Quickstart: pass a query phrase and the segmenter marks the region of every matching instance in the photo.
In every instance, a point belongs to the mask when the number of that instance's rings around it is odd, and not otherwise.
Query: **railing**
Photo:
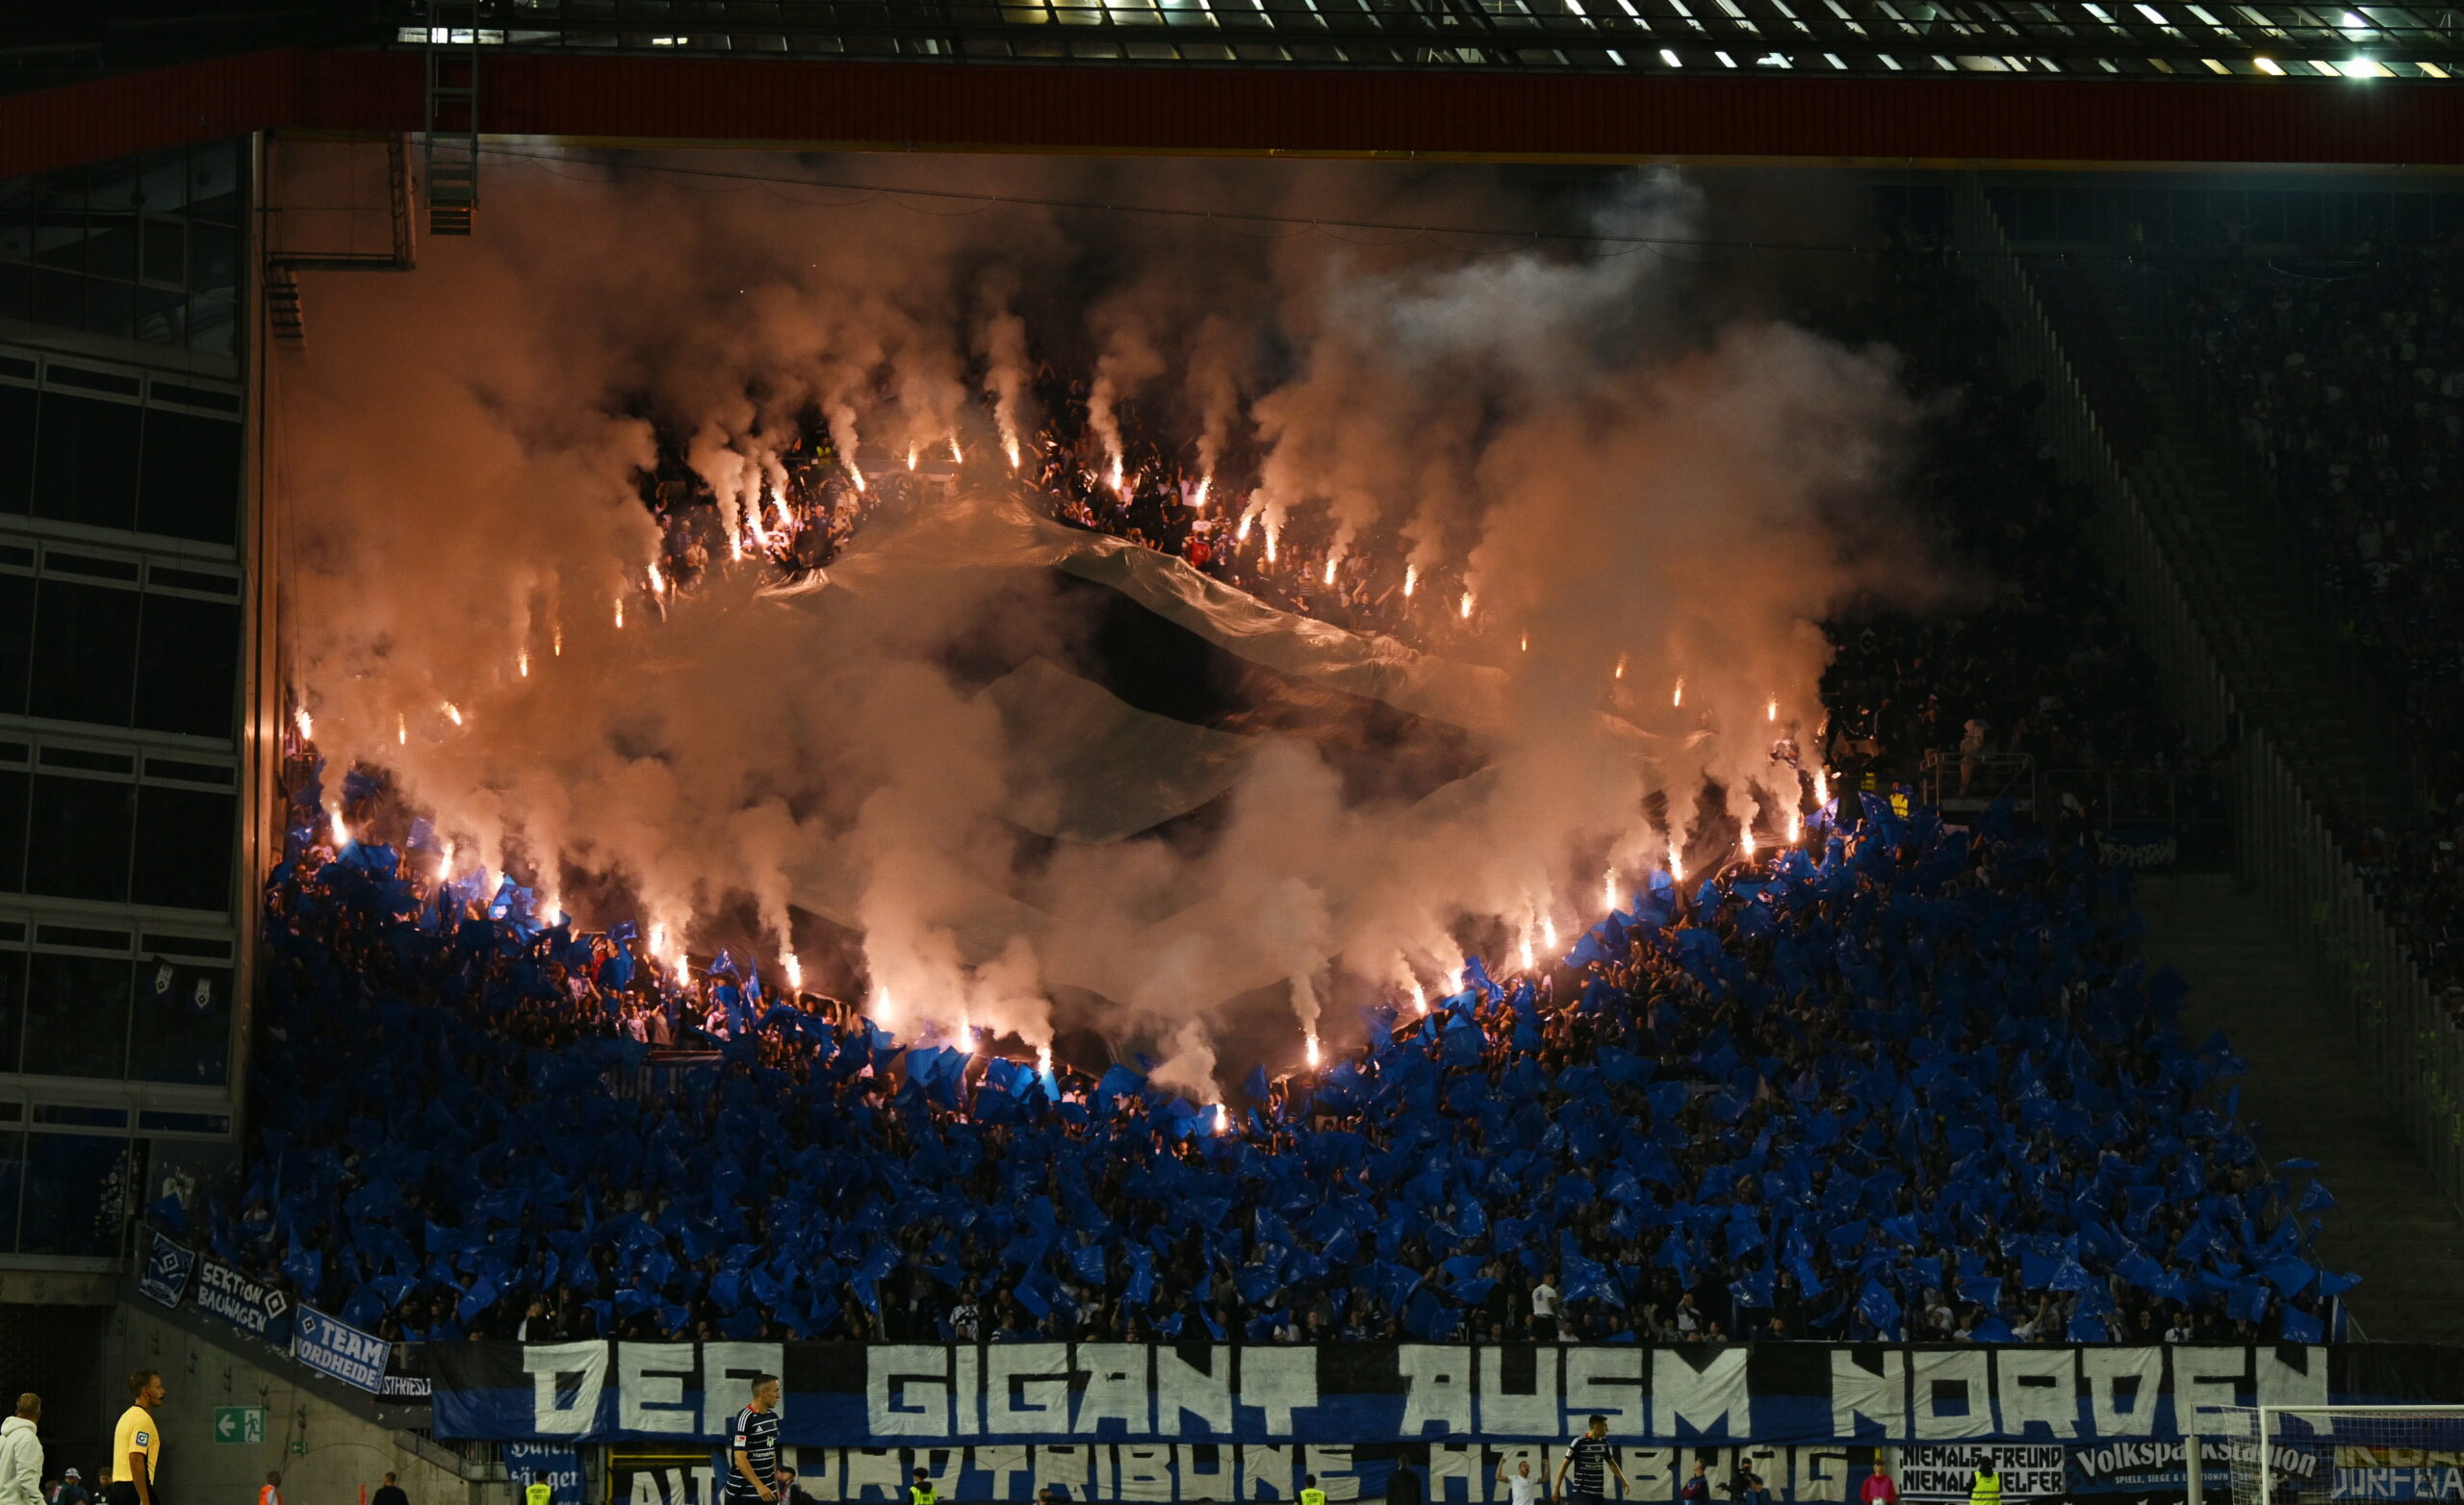
[[[2408,952],[2341,852],[2292,767],[2264,731],[2242,727],[2233,691],[2163,551],[2159,539],[1974,176],[1964,177],[1954,198],[1954,219],[1979,289],[2010,325],[2005,358],[2018,374],[2044,382],[2044,420],[2061,466],[2092,488],[2100,503],[2102,543],[2123,584],[2126,607],[2179,720],[2201,746],[2232,742],[2226,760],[2241,880],[2286,919],[2286,933],[2319,973],[2443,1190],[2464,1206],[2464,1033],[2446,1015]]]

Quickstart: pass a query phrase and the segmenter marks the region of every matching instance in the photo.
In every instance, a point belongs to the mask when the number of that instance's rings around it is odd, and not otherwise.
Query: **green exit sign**
[[[262,1444],[265,1440],[266,1410],[262,1407],[218,1407],[215,1412],[214,1426],[214,1441],[218,1443],[244,1444]]]

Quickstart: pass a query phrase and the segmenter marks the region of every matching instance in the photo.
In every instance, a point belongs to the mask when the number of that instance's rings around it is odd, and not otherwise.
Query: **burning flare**
[[[1318,1036],[1312,1032],[1306,1034],[1304,1045],[1306,1060],[1309,1067],[1313,1069],[1319,1066],[1321,1059],[1321,1044]]]
[[[1201,478],[1196,489],[1191,505],[1194,511],[1204,511],[1212,482],[1211,475]]]
[[[1788,815],[1786,833],[1788,843],[1793,844],[1801,840],[1802,829],[1802,817],[1799,811],[1791,809]]]
[[[530,662],[526,648],[519,652],[517,665],[519,677],[529,677],[530,668]]]
[[[621,630],[625,625],[625,604],[623,599],[620,596],[614,602],[614,625],[616,628]]]
[[[1629,656],[1625,653],[1620,653],[1612,673],[1612,678],[1622,680],[1628,666]]]
[[[1227,1107],[1219,1101],[1215,1107],[1215,1132],[1219,1136],[1227,1134],[1229,1127]]]
[[[1322,584],[1333,585],[1337,569],[1337,559],[1330,555],[1325,562],[1322,574]]]
[[[1672,702],[1673,707],[1681,708],[1685,682],[1682,676],[1676,680]]]
[[[1125,463],[1122,455],[1116,453],[1112,458],[1109,479],[1110,488],[1118,496],[1125,496]]]
[[[1022,458],[1020,447],[1015,436],[1009,436],[1004,438],[1004,446],[1009,467],[1014,473],[1021,468]]]
[[[1740,842],[1743,855],[1751,859],[1757,852],[1755,835],[1750,819],[1742,826]]]
[[[1412,597],[1416,589],[1418,574],[1417,565],[1407,564],[1402,592],[1403,597],[1408,599]]]
[[[947,441],[952,462],[958,465],[963,465],[963,454],[957,435],[953,433],[949,437]]]
[[[1681,884],[1685,877],[1681,848],[1676,842],[1672,842],[1668,855],[1668,870],[1673,881]]]
[[[352,838],[340,804],[328,806],[331,835],[337,849],[352,845]]]
[[[803,987],[803,974],[800,959],[792,951],[783,953],[782,963],[790,991],[801,991]]]
[[[406,746],[407,740],[406,719],[402,714],[398,712],[398,725],[397,728],[398,740],[398,746]]]
[[[1829,804],[1829,777],[1827,769],[1817,767],[1813,774],[1814,795],[1817,805]]]
[[[454,856],[454,846],[449,840],[444,847],[437,865],[436,876],[440,882],[449,881],[451,876]]]
[[[667,589],[667,582],[656,562],[653,561],[648,568],[648,579],[654,596],[664,594]]]
[[[1604,886],[1604,906],[1605,911],[1615,911],[1618,907],[1618,880],[1616,871],[1613,867],[1605,871]]]
[[[303,706],[295,706],[292,716],[299,737],[303,741],[313,741],[313,720],[308,710]]]
[[[1469,620],[1473,613],[1476,600],[1475,593],[1468,589],[1462,593],[1459,605],[1459,615],[1464,620]]]
[[[446,701],[443,705],[444,712],[455,727],[462,727],[465,723],[464,715],[453,702]]]
[[[1778,710],[1777,695],[1769,699],[1766,709],[1766,721],[1776,723]]]

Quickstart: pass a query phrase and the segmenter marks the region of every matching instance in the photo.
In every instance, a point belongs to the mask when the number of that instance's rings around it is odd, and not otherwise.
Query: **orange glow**
[[[1681,676],[1676,680],[1672,702],[1673,707],[1681,708],[1685,681]]]
[[[1475,593],[1467,589],[1461,596],[1459,606],[1459,616],[1466,621],[1472,616],[1476,600]]]
[[[1305,1036],[1305,1054],[1307,1064],[1313,1069],[1319,1066],[1321,1059],[1321,1045],[1318,1036],[1312,1032]]]
[[[443,706],[445,713],[457,727],[465,725],[465,719],[458,707],[451,702],[448,701]]]
[[[1405,599],[1411,598],[1416,590],[1418,573],[1416,565],[1407,565],[1402,593]]]

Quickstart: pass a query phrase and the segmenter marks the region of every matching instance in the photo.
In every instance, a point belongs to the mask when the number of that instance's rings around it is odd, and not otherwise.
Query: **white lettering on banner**
[[[972,1345],[962,1345],[955,1350],[955,1434],[963,1437],[976,1435],[982,1431],[981,1421],[982,1412],[981,1352]]]
[[[543,1438],[580,1436],[595,1430],[608,1365],[607,1344],[600,1340],[525,1346],[522,1351],[523,1365],[534,1383],[531,1434]],[[574,1377],[569,1403],[564,1380]]]
[[[685,1401],[685,1383],[699,1374],[696,1347],[693,1343],[654,1343],[628,1341],[618,1343],[619,1427],[628,1432],[690,1437],[697,1431],[698,1411]]]
[[[1912,1355],[1910,1409],[1912,1434],[1922,1440],[1950,1440],[1989,1436],[1995,1430],[1988,1351],[1977,1350],[1928,1352]]]
[[[1289,1498],[1296,1478],[1297,1448],[1294,1446],[1250,1445],[1241,1447],[1241,1499],[1246,1501],[1270,1498],[1280,1500]],[[1433,1491],[1437,1466],[1433,1458],[1431,1467]]]
[[[1978,1444],[1901,1448],[1897,1482],[1904,1501],[1967,1501],[1978,1468],[1991,1463],[1999,1476],[2004,1499],[2060,1498],[2068,1491],[2067,1449],[2060,1444]]]
[[[2076,1356],[2073,1350],[2003,1347],[1992,1350],[1996,1370],[1994,1394],[1999,1408],[2000,1432],[2026,1437],[2040,1435],[2029,1429],[2042,1426],[2053,1438],[2067,1439],[2079,1436]]]
[[[1473,1500],[1480,1499],[1481,1481],[1486,1474],[1486,1448],[1476,1443],[1432,1442],[1428,1446],[1428,1498],[1433,1502],[1445,1502],[1460,1496]],[[1245,1484],[1244,1499],[1255,1498]],[[1245,1456],[1245,1479],[1250,1466]],[[1456,1483],[1464,1487],[1459,1492],[1453,1488]]]
[[[1478,1354],[1478,1412],[1480,1428],[1487,1433],[1549,1435],[1562,1427],[1564,1419],[1558,1401],[1558,1350],[1544,1346],[1533,1350],[1533,1387],[1528,1392],[1509,1393],[1503,1373],[1506,1349],[1487,1345]]]
[[[2315,1406],[2327,1404],[2326,1349],[2315,1345],[2297,1349],[2302,1361],[2298,1367],[2281,1358],[2277,1345],[2260,1344],[2248,1350],[2253,1367],[2257,1404],[2268,1406]]]
[[[701,1435],[714,1439],[721,1437],[732,1422],[734,1413],[750,1401],[753,1378],[761,1374],[781,1375],[783,1364],[783,1344],[734,1340],[712,1340],[701,1344],[702,1396]],[[783,1390],[776,1408],[783,1422],[788,1416],[788,1403]]]
[[[972,1450],[977,1467],[990,1473],[993,1479],[993,1494],[996,1499],[1011,1498],[1011,1477],[1027,1475],[1031,1472],[1026,1447],[1018,1444],[980,1446]]]
[[[1139,1505],[1154,1505],[1174,1499],[1174,1482],[1170,1465],[1170,1447],[1162,1444],[1122,1445],[1116,1449],[1116,1498]]]
[[[894,1500],[902,1498],[905,1480],[902,1472],[903,1461],[897,1448],[849,1448],[845,1453],[843,1499],[860,1500],[867,1498],[871,1490],[882,1489],[885,1498]]]
[[[2092,1435],[2102,1436],[2153,1430],[2155,1409],[2163,1389],[2165,1351],[2158,1346],[2091,1347],[2078,1350],[2089,1398]]]
[[[1291,1436],[1295,1430],[1293,1413],[1317,1407],[1318,1400],[1316,1350],[1298,1347],[1279,1348],[1250,1348],[1241,1351],[1239,1374],[1239,1407],[1262,1412],[1264,1432],[1269,1436]]]
[[[986,1430],[998,1434],[1067,1434],[1069,1429],[1068,1366],[1066,1345],[1047,1343],[995,1344],[986,1350]]]
[[[867,1421],[871,1435],[939,1438],[951,1435],[948,1371],[950,1350],[938,1345],[879,1345],[866,1352]]]
[[[2206,1412],[2242,1405],[2250,1363],[2249,1349],[2243,1347],[2178,1345],[2171,1349],[2173,1376],[2172,1393],[2177,1430],[2189,1430]]]
[[[1353,1449],[1348,1444],[1308,1444],[1302,1449],[1303,1472],[1315,1474],[1330,1502],[1360,1499],[1360,1480],[1353,1471]]]
[[[1683,1349],[1666,1348],[1654,1349],[1652,1410],[1656,1430],[1663,1435],[1719,1437],[1747,1433],[1752,1425],[1745,1347],[1732,1347],[1713,1351],[1707,1364],[1698,1370]]]
[[[1856,1349],[1835,1346],[1830,1351],[1831,1366],[1830,1388],[1834,1433],[1842,1440],[1856,1438],[1861,1420],[1895,1430],[1904,1418],[1908,1394],[1907,1353],[1899,1350],[1883,1350],[1879,1356],[1882,1366],[1879,1373],[1865,1366]]]
[[[1399,1371],[1408,1386],[1400,1435],[1408,1439],[1425,1436],[1429,1423],[1435,1423],[1448,1435],[1461,1435],[1473,1432],[1471,1387],[1471,1351],[1468,1347],[1405,1344],[1398,1349]]]
[[[1620,1465],[1628,1480],[1621,1491],[1613,1474],[1606,1482],[1620,1498],[1657,1501],[1676,1499],[1681,1483],[1681,1450],[1663,1447],[1628,1447],[1619,1449]],[[1553,1495],[1554,1492],[1553,1478],[1558,1463],[1553,1459],[1551,1467]]]
[[[1046,1485],[1060,1485],[1068,1488],[1072,1499],[1086,1497],[1087,1487],[1092,1482],[1092,1462],[1093,1448],[1082,1445],[1055,1445],[1033,1447],[1035,1484],[1040,1492]]]
[[[1237,1493],[1239,1474],[1233,1456],[1237,1450],[1230,1445],[1179,1443],[1173,1446],[1174,1467],[1180,1489],[1180,1498],[1185,1501],[1227,1501],[1239,1498]]]
[[[1588,1416],[1601,1415],[1607,1418],[1609,1436],[1635,1436],[1647,1430],[1648,1416],[1643,1382],[1642,1351],[1631,1345],[1572,1348],[1564,1351],[1564,1425],[1540,1429],[1570,1437],[1587,1423]]]
[[[1100,1435],[1105,1421],[1115,1422],[1121,1430],[1115,1435],[1148,1436],[1155,1431],[1150,1415],[1153,1395],[1148,1373],[1148,1345],[1126,1343],[1083,1343],[1076,1347],[1076,1367],[1088,1372],[1087,1386],[1079,1400],[1075,1427],[1076,1433]]]
[[[1802,1446],[1787,1449],[1789,1464],[1785,1486],[1787,1497],[1798,1505],[1836,1505],[1849,1499],[1849,1458],[1845,1448]]]
[[[1207,1369],[1201,1370],[1187,1361],[1173,1345],[1157,1345],[1153,1351],[1157,1431],[1163,1435],[1177,1436],[1182,1434],[1184,1413],[1203,1422],[1208,1432],[1227,1436],[1233,1432],[1233,1405],[1231,1384],[1231,1351],[1227,1345],[1216,1344],[1208,1349]]]

